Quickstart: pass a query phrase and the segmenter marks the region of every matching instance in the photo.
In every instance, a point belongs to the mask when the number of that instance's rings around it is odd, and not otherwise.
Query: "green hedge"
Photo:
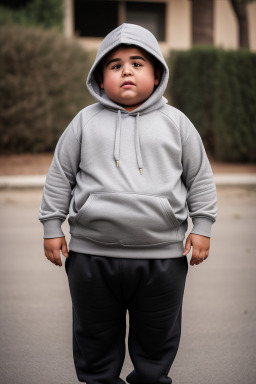
[[[61,30],[63,27],[64,13],[65,5],[64,0],[30,0],[29,2],[21,4],[18,8],[14,8],[14,10],[11,6],[6,6],[4,1],[4,5],[0,3],[0,25],[15,24],[26,26],[33,26],[40,27],[45,29],[54,28]]]
[[[1,153],[44,152],[53,150],[59,137],[69,122],[80,109],[96,101],[88,93],[85,83],[87,74],[92,64],[95,53],[89,53],[76,43],[61,36],[55,32],[17,26],[0,26],[0,149]],[[256,116],[255,112],[256,100],[256,54],[246,50],[228,51],[211,47],[198,46],[186,51],[172,51],[167,61],[170,68],[170,80],[166,95],[170,103],[184,112],[191,120],[200,132],[209,156],[217,161],[256,162]]]
[[[256,54],[247,50],[229,51],[212,47],[199,46],[186,51],[172,51],[168,60],[170,69],[170,81],[168,89],[168,95],[172,104],[183,111],[191,120],[199,131],[201,135],[208,153],[212,158],[218,161],[243,162],[256,162],[256,116],[255,112],[256,100]]]
[[[1,137],[0,148],[1,153],[44,152],[53,150],[60,135],[77,112],[88,104],[95,102],[89,94],[86,87],[86,76],[93,60],[92,56],[74,42],[66,39],[55,32],[17,26],[1,26],[0,31],[0,133]]]

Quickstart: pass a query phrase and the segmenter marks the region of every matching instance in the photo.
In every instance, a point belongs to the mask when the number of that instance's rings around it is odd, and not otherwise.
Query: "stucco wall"
[[[191,9],[192,5],[190,0],[139,0],[142,1],[166,2],[167,7],[166,16],[166,41],[160,44],[163,53],[166,54],[171,49],[186,49],[190,48],[192,44],[191,21]],[[229,49],[238,49],[238,23],[235,15],[229,0],[215,0],[214,7],[214,45]],[[252,2],[247,5],[247,9],[249,29],[249,42],[251,50],[256,51],[256,2]],[[66,0],[65,35],[71,38],[74,34],[74,29],[73,0]],[[88,49],[97,49],[103,39],[97,38],[79,38],[80,43],[85,45]],[[119,22],[122,23],[125,16],[124,4],[122,2],[119,9]]]

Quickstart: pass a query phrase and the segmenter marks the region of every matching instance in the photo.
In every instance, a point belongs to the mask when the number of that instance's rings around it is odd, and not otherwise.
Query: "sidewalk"
[[[45,181],[46,175],[12,175],[10,176],[0,176],[0,189],[32,188],[43,188]],[[217,186],[256,186],[256,174],[250,173],[242,174],[244,173],[219,173],[214,175],[215,181]]]
[[[256,200],[255,189],[232,188],[218,188],[218,215],[216,224],[214,224],[210,255],[206,262],[196,267],[189,267],[184,297],[183,314],[183,327],[179,351],[170,373],[174,384],[256,384],[256,370],[255,360],[256,352],[256,334],[255,330],[256,314],[255,286],[256,260],[254,252],[255,244]],[[1,275],[0,284],[2,317],[0,321],[1,329],[0,364],[1,384],[79,384],[76,377],[72,353],[72,309],[69,288],[64,266],[60,268],[53,265],[45,258],[42,245],[42,237],[43,229],[38,220],[38,213],[43,191],[39,189],[25,190],[0,190],[1,218],[0,224],[1,238]],[[128,349],[128,329],[127,329],[125,362],[122,368],[121,378],[125,378],[133,368]],[[63,225],[64,232],[69,240],[69,227],[67,219]],[[126,324],[130,322],[128,310]]]

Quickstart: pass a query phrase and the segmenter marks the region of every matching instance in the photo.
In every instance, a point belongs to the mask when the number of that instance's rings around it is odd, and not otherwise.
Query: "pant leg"
[[[121,371],[125,355],[126,310],[119,295],[120,291],[120,282],[118,278],[119,265],[117,259],[85,254],[81,254],[70,251],[70,255],[66,261],[66,267],[73,307],[73,349],[74,361],[78,379],[80,381],[89,384],[119,384],[124,383],[119,376]]]
[[[148,264],[146,269],[140,268],[140,274],[138,274],[138,270],[133,274],[136,287],[136,292],[129,304],[129,310],[130,320],[128,344],[130,356],[135,369],[128,375],[126,379],[128,383],[145,384],[171,384],[172,381],[168,374],[177,352],[179,344],[181,332],[181,324],[182,302],[188,266],[186,257],[182,257],[171,259],[161,259],[147,260]],[[136,278],[139,279],[136,283]]]

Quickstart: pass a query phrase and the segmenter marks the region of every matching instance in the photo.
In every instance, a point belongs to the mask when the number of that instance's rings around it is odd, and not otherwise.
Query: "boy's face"
[[[124,107],[127,111],[131,111],[139,106],[152,94],[154,87],[158,85],[160,81],[160,69],[155,71],[149,55],[139,48],[135,47],[119,47],[109,54],[103,63],[102,72],[103,78],[99,81],[101,89],[104,89],[107,96],[113,101]]]

